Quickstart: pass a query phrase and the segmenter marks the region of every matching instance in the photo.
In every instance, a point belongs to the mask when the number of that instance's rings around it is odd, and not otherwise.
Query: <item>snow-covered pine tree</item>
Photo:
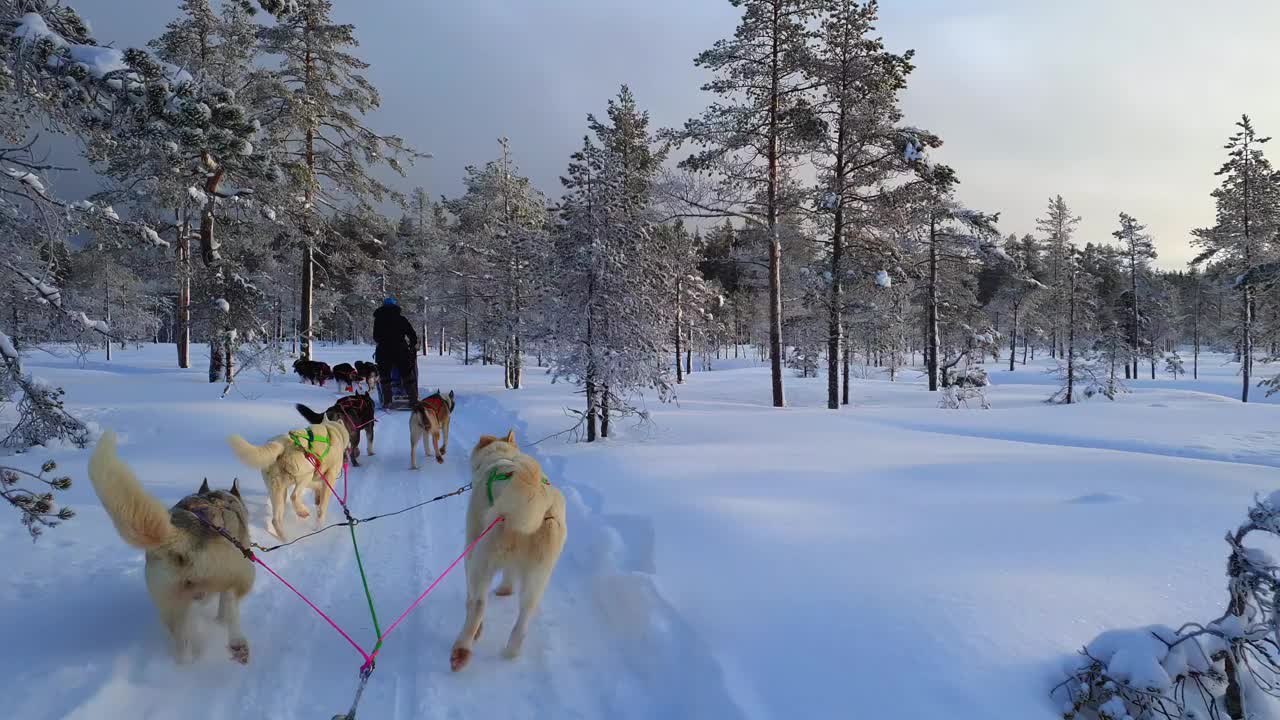
[[[1130,313],[1129,324],[1130,336],[1129,340],[1132,360],[1132,375],[1136,379],[1138,375],[1138,360],[1143,354],[1141,349],[1142,319],[1140,285],[1144,288],[1150,271],[1149,263],[1157,256],[1151,236],[1146,233],[1146,226],[1141,224],[1131,215],[1121,212],[1119,216],[1120,227],[1111,234],[1119,241],[1126,261],[1129,283],[1129,303]]]
[[[545,198],[519,170],[511,156],[507,138],[499,139],[503,155],[481,168],[467,166],[463,196],[444,201],[447,209],[457,220],[450,237],[450,270],[462,284],[461,300],[453,308],[465,317],[463,351],[469,358],[471,342],[478,339],[484,348],[501,350],[504,361],[504,387],[517,389],[521,386],[523,333],[534,328],[541,299],[550,275],[548,257],[550,240],[547,231],[547,212]],[[491,354],[481,351],[485,363]]]
[[[325,215],[343,212],[347,202],[366,207],[390,199],[402,202],[402,196],[371,171],[381,165],[403,176],[405,163],[419,156],[401,138],[376,132],[364,124],[363,117],[381,104],[378,92],[362,73],[369,66],[348,50],[358,45],[352,25],[334,23],[330,0],[292,0],[296,8],[260,34],[264,52],[281,58],[275,73],[277,116],[266,128],[281,146],[281,161],[285,166],[294,201],[286,207],[298,232],[301,255],[300,312],[301,356],[312,357],[311,341],[314,334],[315,268],[317,246],[328,231]]]
[[[975,348],[973,341],[978,338],[990,338],[994,334],[976,326],[977,319],[970,317],[977,309],[975,277],[985,257],[998,262],[1009,262],[1008,256],[998,247],[995,228],[999,214],[989,214],[965,208],[956,201],[953,193],[958,181],[953,169],[942,165],[927,165],[920,171],[927,182],[903,189],[904,202],[909,203],[914,231],[918,238],[915,268],[921,276],[921,289],[924,295],[925,353],[929,391],[936,391],[947,383],[946,372]]]
[[[1261,148],[1272,138],[1258,136],[1249,117],[1245,114],[1236,125],[1239,129],[1227,142],[1228,159],[1216,174],[1223,179],[1213,194],[1218,209],[1214,227],[1194,230],[1194,243],[1204,249],[1192,264],[1198,264],[1212,260],[1225,272],[1234,277],[1239,306],[1239,322],[1236,332],[1242,379],[1241,401],[1248,402],[1254,356],[1254,333],[1255,287],[1258,272],[1276,260],[1275,234],[1280,224],[1280,179]]]
[[[616,99],[608,101],[607,122],[588,115],[589,136],[584,139],[583,148],[573,155],[567,176],[561,179],[567,193],[561,205],[554,266],[555,288],[546,312],[557,345],[552,354],[553,374],[581,383],[587,402],[583,414],[588,442],[596,440],[598,419],[602,436],[607,437],[610,415],[632,412],[631,397],[640,390],[655,388],[663,401],[670,395],[669,372],[662,356],[670,312],[664,300],[675,268],[672,253],[680,250],[662,243],[666,235],[656,229],[652,201],[654,182],[664,155],[648,131],[648,114],[640,111],[630,90],[624,85]]]
[[[902,116],[896,100],[912,70],[913,50],[900,54],[889,52],[880,38],[873,36],[878,10],[876,1],[827,0],[809,73],[813,83],[822,90],[822,100],[816,107],[827,128],[812,158],[819,171],[818,206],[830,216],[826,359],[829,410],[839,408],[839,363],[845,303],[843,295],[848,269],[845,257],[849,229],[873,225],[872,219],[882,198],[884,185],[909,170],[925,148],[941,146],[939,138],[923,130],[896,127]]]
[[[696,65],[716,75],[703,89],[722,97],[699,117],[688,121],[682,130],[668,134],[675,140],[692,143],[702,148],[681,162],[680,166],[696,173],[713,172],[720,182],[712,200],[688,191],[677,191],[680,202],[693,208],[692,214],[723,217],[734,216],[765,227],[768,251],[769,345],[773,406],[784,407],[782,368],[784,353],[782,338],[782,257],[779,221],[800,200],[786,182],[791,169],[820,134],[821,126],[813,107],[807,70],[812,63],[811,24],[820,9],[822,0],[729,0],[735,7],[744,7],[744,15],[732,38],[721,40],[694,60]]]
[[[1058,310],[1063,304],[1065,297],[1065,286],[1063,268],[1072,246],[1071,240],[1082,217],[1074,215],[1061,195],[1057,195],[1049,200],[1045,216],[1037,220],[1037,230],[1041,233],[1046,253],[1046,276],[1043,281],[1050,289],[1045,304],[1047,315],[1045,325],[1050,328],[1050,357],[1058,357],[1062,355],[1065,334],[1062,315]]]
[[[997,266],[999,288],[995,294],[997,304],[1008,312],[1009,372],[1015,371],[1019,334],[1025,332],[1022,324],[1030,314],[1034,313],[1036,304],[1041,301],[1043,293],[1048,289],[1037,277],[1043,274],[1037,241],[1029,234],[1020,239],[1013,235],[1006,243],[1005,252],[1013,262]]]

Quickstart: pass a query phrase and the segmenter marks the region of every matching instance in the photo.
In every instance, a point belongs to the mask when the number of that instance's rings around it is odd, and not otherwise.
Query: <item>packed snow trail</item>
[[[228,660],[224,630],[212,623],[213,603],[201,612],[205,652],[192,666],[176,667],[142,579],[143,554],[121,542],[90,492],[79,493],[76,519],[37,543],[0,603],[7,617],[26,617],[25,627],[5,631],[13,651],[0,662],[0,673],[23,692],[9,693],[18,717],[29,718],[276,718],[326,719],[348,710],[358,682],[360,655],[284,586],[260,568],[254,590],[242,605],[242,621],[251,646],[251,663],[243,668]],[[473,662],[461,673],[449,672],[448,653],[462,620],[465,582],[461,565],[387,638],[359,708],[361,718],[570,717],[650,718],[663,716],[740,717],[711,657],[655,590],[650,577],[618,568],[622,536],[586,507],[570,481],[551,463],[544,468],[567,495],[569,539],[519,659],[510,662],[499,657],[518,610],[516,598],[492,598]],[[147,396],[146,387],[175,381],[119,366],[102,398],[101,425],[121,431],[121,455],[148,488],[169,503],[192,491],[206,475],[216,488],[239,476],[249,506],[254,541],[266,547],[279,542],[265,531],[269,511],[259,472],[237,465],[224,440],[233,431],[255,441],[303,424],[291,405],[297,400],[323,410],[338,394],[290,382],[253,388],[273,397],[176,406]],[[408,469],[408,412],[378,416],[374,455],[350,470],[349,506],[356,517],[392,512],[468,483],[468,453],[481,433],[501,434],[513,426],[524,441],[523,425],[473,388],[455,387],[458,397],[445,464],[428,459],[418,472]],[[464,548],[465,495],[356,527],[372,595],[385,629]],[[338,528],[262,556],[266,562],[334,619],[368,652],[376,642],[348,530]],[[40,562],[61,565],[87,587],[42,585]],[[304,520],[286,512],[289,540],[315,528],[314,517]],[[81,478],[88,453],[68,452],[69,471]],[[175,395],[200,394],[187,373]],[[333,499],[326,522],[341,521],[341,508]]]

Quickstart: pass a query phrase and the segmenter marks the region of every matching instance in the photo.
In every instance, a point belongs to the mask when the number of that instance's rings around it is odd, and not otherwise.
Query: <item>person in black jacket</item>
[[[392,398],[391,375],[393,367],[399,371],[403,387],[407,390],[411,402],[416,403],[417,397],[416,359],[418,338],[411,323],[404,317],[395,299],[388,297],[374,313],[375,360],[378,366],[384,407],[389,406]]]

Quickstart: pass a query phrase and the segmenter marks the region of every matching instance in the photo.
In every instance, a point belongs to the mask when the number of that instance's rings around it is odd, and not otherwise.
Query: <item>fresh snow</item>
[[[875,276],[875,282],[878,287],[883,288],[888,288],[892,287],[892,279],[887,270],[879,270]]]
[[[387,641],[360,707],[360,717],[800,718],[875,717],[1022,720],[1061,717],[1061,703],[1048,695],[1088,642],[1114,672],[1155,687],[1196,659],[1190,651],[1172,653],[1149,632],[1222,615],[1226,532],[1242,522],[1253,498],[1280,489],[1280,395],[1247,406],[1230,399],[1239,382],[1225,356],[1201,356],[1201,380],[1131,381],[1132,394],[1070,406],[1045,405],[1053,384],[1041,363],[1011,372],[988,363],[990,410],[944,411],[910,371],[891,383],[873,370],[852,385],[853,408],[824,410],[825,379],[788,378],[788,409],[768,408],[768,368],[755,362],[723,360],[679,386],[679,404],[647,404],[651,424],[615,421],[615,437],[589,446],[547,436],[565,429],[581,396],[530,367],[522,391],[502,390],[501,366],[470,366],[430,354],[421,360],[422,390],[455,390],[458,402],[446,464],[407,470],[407,414],[397,412],[378,421],[376,455],[350,473],[352,507],[358,515],[397,510],[467,483],[467,455],[479,434],[514,431],[567,496],[569,541],[518,661],[498,656],[515,616],[514,600],[495,598],[471,667],[450,674],[447,656],[464,611],[462,573],[449,576]],[[33,545],[16,521],[0,522],[9,581],[0,593],[0,615],[11,650],[0,662],[14,718],[329,718],[348,709],[359,657],[282,585],[262,571],[241,613],[253,654],[248,669],[231,663],[209,618],[205,656],[190,667],[175,667],[144,587],[142,554],[120,541],[84,477],[88,450],[39,449],[4,460],[32,470],[51,457],[77,484],[60,499],[78,514]],[[267,499],[257,472],[239,465],[224,443],[233,431],[258,442],[303,423],[292,403],[323,409],[338,395],[288,377],[272,385],[247,368],[224,400],[201,368],[174,370],[173,346],[148,346],[103,358],[34,354],[25,360],[49,382],[66,387],[68,407],[86,420],[121,433],[121,455],[165,504],[195,490],[204,476],[221,488],[239,476],[251,511],[254,539],[266,545]],[[465,500],[456,498],[358,527],[363,557],[381,619],[397,615],[461,551]],[[349,539],[339,528],[263,558],[365,644],[372,636]],[[371,358],[371,347],[323,346],[316,357],[330,363]],[[313,526],[289,516],[294,537]]]

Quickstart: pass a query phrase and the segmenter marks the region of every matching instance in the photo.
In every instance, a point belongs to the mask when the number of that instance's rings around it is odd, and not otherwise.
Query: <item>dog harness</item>
[[[438,416],[448,406],[445,400],[440,394],[436,393],[421,401],[420,405],[424,413],[429,410]]]
[[[373,400],[357,395],[340,398],[335,404],[345,417],[347,424],[353,431],[359,430],[368,425],[376,422],[376,417],[371,417],[371,419],[361,424],[357,424],[352,416],[353,412],[357,416],[366,405],[372,406]]]
[[[495,482],[510,481],[512,473],[500,473],[497,468],[492,468],[486,480],[486,490],[488,502],[491,507],[494,503],[493,486]],[[543,485],[550,485],[549,479],[545,475],[541,478]]]
[[[288,433],[295,445],[306,453],[316,457],[317,461],[323,460],[328,453],[331,447],[330,439],[326,436],[315,436],[312,429],[308,428],[305,433],[306,443],[305,447],[302,441],[303,433],[300,431],[291,431]],[[317,455],[314,450],[315,443],[322,443],[325,447],[323,452]]]

